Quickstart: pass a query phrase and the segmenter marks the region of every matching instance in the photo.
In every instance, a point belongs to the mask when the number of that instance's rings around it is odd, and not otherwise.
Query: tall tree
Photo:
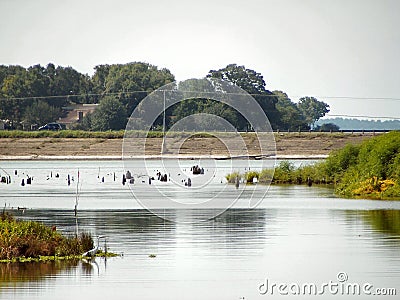
[[[207,76],[209,78],[216,78],[229,81],[233,83],[252,95],[264,111],[268,118],[273,128],[276,128],[279,124],[279,115],[275,106],[277,101],[277,97],[273,93],[266,89],[266,84],[262,75],[254,70],[248,69],[243,66],[239,66],[235,64],[230,64],[224,68],[217,70],[211,70]],[[247,122],[242,116],[238,114],[238,120],[240,120],[241,129],[247,128]]]
[[[310,127],[313,127],[315,122],[321,118],[327,113],[331,110],[329,110],[329,105],[321,101],[319,101],[314,97],[302,97],[297,104],[297,106],[302,113],[307,123]]]
[[[292,130],[305,129],[309,129],[307,122],[305,120],[303,115],[295,103],[294,104],[285,92],[279,91],[272,92],[276,95],[278,100],[276,104],[277,111],[279,112],[279,116],[280,122],[279,129],[284,130]]]
[[[64,106],[71,102],[78,103],[88,103],[89,101],[88,94],[91,93],[91,82],[89,77],[80,73],[71,67],[66,67],[58,66],[56,69],[52,63],[47,66],[47,75],[50,79],[49,90],[49,95],[54,96],[63,96],[61,97],[53,98],[53,104],[59,107]]]
[[[173,107],[173,111],[171,113],[172,117],[174,118],[172,123],[177,122],[182,119],[191,115],[202,113],[215,115],[220,117],[226,120],[230,123],[236,128],[239,126],[235,110],[226,104],[212,100],[203,98],[196,98],[194,99],[187,99],[179,103]],[[204,129],[210,128],[204,126]]]
[[[100,102],[98,107],[95,111],[91,116],[91,121],[92,129],[96,131],[116,130],[120,130],[125,128],[127,121],[127,116],[125,107],[121,103],[116,97],[112,96],[105,96]]]
[[[95,86],[99,92],[104,85],[104,94],[112,94],[117,93],[121,102],[124,106],[128,114],[131,114],[141,100],[145,98],[148,94],[164,85],[175,81],[174,77],[168,69],[159,69],[155,66],[141,62],[135,62],[122,65],[121,64],[108,66],[100,66],[96,67],[96,72],[93,79],[96,80]],[[107,77],[104,76],[108,69]]]
[[[32,125],[34,124],[41,125],[42,125],[49,122],[53,122],[57,120],[60,114],[60,109],[56,107],[50,105],[44,101],[39,100],[34,102],[29,106],[26,109],[24,113],[24,121]]]

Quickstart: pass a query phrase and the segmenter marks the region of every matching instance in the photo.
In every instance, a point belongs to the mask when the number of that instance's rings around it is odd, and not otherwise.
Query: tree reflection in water
[[[58,274],[62,272],[69,273],[77,272],[77,268],[81,274],[89,276],[98,271],[98,266],[96,262],[73,260],[61,260],[59,261],[38,262],[8,263],[0,263],[0,286],[2,286],[6,283],[15,282],[24,282],[39,281]]]
[[[398,236],[400,235],[400,210],[369,210],[367,211],[362,211],[362,216],[364,220],[368,223],[377,231],[393,236],[393,235]]]

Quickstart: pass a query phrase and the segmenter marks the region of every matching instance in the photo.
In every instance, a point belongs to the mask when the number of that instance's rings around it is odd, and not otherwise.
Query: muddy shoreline
[[[143,157],[156,159],[160,158],[162,138],[149,138],[145,140],[145,151],[134,146],[143,144],[143,138],[134,139],[130,141],[129,153],[122,153],[123,139],[83,138],[0,138],[0,160],[33,159],[49,160],[62,159],[87,160],[113,159],[117,160],[123,157]],[[282,133],[275,135],[276,152],[272,147],[266,157],[260,151],[258,143],[253,135],[244,135],[244,139],[248,152],[247,156],[257,159],[271,157],[293,159],[310,159],[325,158],[332,150],[339,149],[348,144],[357,144],[373,136],[373,134],[327,133]],[[186,158],[207,157],[219,159],[235,158],[235,155],[230,154],[223,143],[214,137],[193,137],[176,142],[180,149],[171,149],[170,153],[166,153],[162,158],[175,157]]]

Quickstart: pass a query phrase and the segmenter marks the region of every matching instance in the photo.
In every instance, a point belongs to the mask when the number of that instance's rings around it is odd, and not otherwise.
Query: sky
[[[330,115],[340,115],[400,118],[400,0],[249,0],[245,1],[229,0],[169,0],[165,1],[147,0],[67,0],[63,1],[45,0],[0,0],[0,64],[30,66],[36,64],[46,65],[51,62],[57,65],[70,66],[83,73],[93,75],[95,65],[141,61],[171,70],[177,80],[203,77],[212,69],[220,69],[233,62],[263,74],[268,90],[280,90],[286,92],[295,103],[301,96],[314,96],[330,105]]]

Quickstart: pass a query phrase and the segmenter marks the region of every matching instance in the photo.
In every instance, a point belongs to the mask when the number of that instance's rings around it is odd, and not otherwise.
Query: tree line
[[[77,129],[99,131],[124,129],[129,116],[141,101],[151,92],[165,85],[175,81],[175,77],[168,69],[141,62],[134,62],[125,64],[99,65],[94,68],[95,72],[92,76],[85,75],[70,67],[56,66],[50,62],[47,66],[36,65],[26,68],[19,66],[11,66],[0,65],[0,120],[5,120],[10,128],[20,129],[22,124],[42,124],[55,121],[66,115],[65,107],[74,104],[97,103],[99,105],[95,112],[84,117],[82,121],[73,126]],[[308,130],[322,117],[329,111],[329,105],[313,97],[301,97],[296,104],[283,91],[269,91],[262,74],[242,66],[231,64],[219,70],[210,70],[206,77],[227,80],[235,84],[253,96],[266,114],[273,129],[286,130]],[[183,101],[166,110],[166,124],[169,128],[176,122],[189,115],[199,113],[215,114],[226,119],[239,130],[249,130],[249,125],[240,113],[225,104],[205,98],[196,98]],[[163,125],[160,117],[152,127],[156,129]]]
[[[334,118],[319,120],[314,124],[317,126],[323,126],[327,124],[336,124],[336,126],[342,130],[400,130],[400,120],[363,120],[351,118],[342,118],[336,117],[338,118]]]

